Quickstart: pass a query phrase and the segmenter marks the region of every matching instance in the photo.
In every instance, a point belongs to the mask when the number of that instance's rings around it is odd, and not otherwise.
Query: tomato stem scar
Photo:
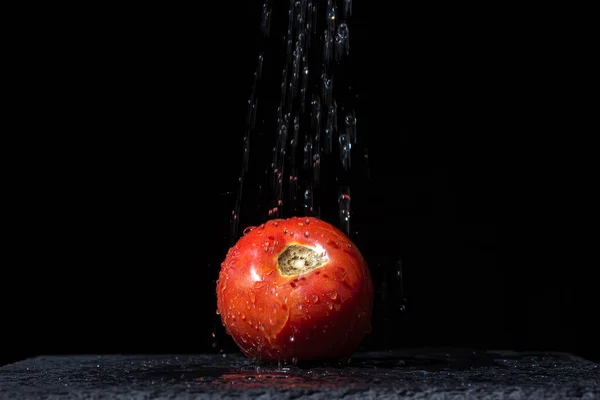
[[[278,256],[278,268],[281,274],[287,276],[294,276],[307,273],[315,269],[324,265],[328,260],[324,255],[308,247],[299,245],[292,244],[287,246],[285,250]]]

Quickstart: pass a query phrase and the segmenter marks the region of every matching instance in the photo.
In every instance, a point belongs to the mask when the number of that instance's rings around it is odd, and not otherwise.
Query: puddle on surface
[[[508,368],[504,363],[506,356],[502,355],[469,351],[458,355],[445,353],[421,355],[417,354],[365,353],[341,362],[300,362],[295,365],[290,364],[272,365],[249,359],[237,354],[228,355],[227,362],[212,363],[168,365],[157,365],[150,370],[141,372],[137,378],[144,381],[148,380],[175,383],[185,383],[191,386],[217,390],[228,389],[244,390],[262,388],[272,388],[282,390],[294,388],[340,388],[367,389],[374,384],[383,385],[400,381],[419,381],[444,373],[473,370],[479,368],[488,368],[501,369]]]

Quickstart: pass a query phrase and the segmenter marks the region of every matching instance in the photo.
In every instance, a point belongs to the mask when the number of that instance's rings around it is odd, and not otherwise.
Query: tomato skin
[[[316,218],[293,218],[272,220],[246,233],[228,252],[222,264],[217,285],[217,310],[227,331],[246,356],[268,362],[303,360],[322,360],[349,357],[358,347],[363,338],[371,331],[371,319],[373,304],[373,287],[371,275],[367,264],[356,245],[342,232],[329,223]],[[325,264],[300,275],[283,275],[278,268],[278,258],[289,245],[308,246],[327,259]]]

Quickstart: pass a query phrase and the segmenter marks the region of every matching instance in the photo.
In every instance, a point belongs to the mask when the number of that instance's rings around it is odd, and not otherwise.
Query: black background
[[[246,108],[257,52],[262,49],[279,65],[276,40],[264,44],[257,25],[262,2],[204,5],[199,9],[80,10],[79,17],[54,25],[37,41],[30,82],[36,112],[23,117],[46,134],[26,138],[21,149],[31,163],[23,162],[24,177],[14,195],[23,208],[13,239],[19,255],[5,267],[1,352],[3,363],[46,353],[185,353],[238,351],[221,327],[216,310],[215,280],[229,244],[229,220],[242,159],[242,138],[246,128]],[[353,223],[356,239],[368,260],[379,289],[372,330],[362,349],[437,346],[568,351],[598,360],[598,352],[592,348],[592,296],[580,266],[550,267],[543,257],[518,255],[536,240],[525,232],[529,210],[518,210],[516,226],[506,226],[500,258],[496,244],[496,222],[524,198],[502,178],[512,167],[510,158],[499,150],[506,137],[501,121],[510,110],[511,97],[500,90],[514,61],[503,57],[502,36],[488,26],[489,11],[446,9],[410,10],[355,1],[351,31],[351,77],[359,126],[360,150],[369,149],[369,175],[359,152],[351,180]],[[399,284],[393,280],[398,260],[403,260],[405,311],[400,310]],[[271,147],[252,147],[253,160],[269,160]],[[256,223],[267,216],[242,209],[243,221]],[[267,118],[274,118],[276,101],[260,103]],[[324,210],[336,208],[335,196],[321,199]],[[335,168],[323,172],[331,181],[340,170]],[[285,20],[285,4],[272,19]],[[336,223],[336,215],[324,212],[322,218]]]

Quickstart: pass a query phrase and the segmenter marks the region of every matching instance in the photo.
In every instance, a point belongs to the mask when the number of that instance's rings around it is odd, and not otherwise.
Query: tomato
[[[268,362],[339,359],[351,356],[366,335],[371,332],[371,320],[374,296],[372,278],[367,264],[356,245],[339,229],[319,218],[292,218],[271,220],[259,227],[246,228],[246,232],[228,252],[222,264],[217,285],[217,310],[228,333],[246,356]]]

